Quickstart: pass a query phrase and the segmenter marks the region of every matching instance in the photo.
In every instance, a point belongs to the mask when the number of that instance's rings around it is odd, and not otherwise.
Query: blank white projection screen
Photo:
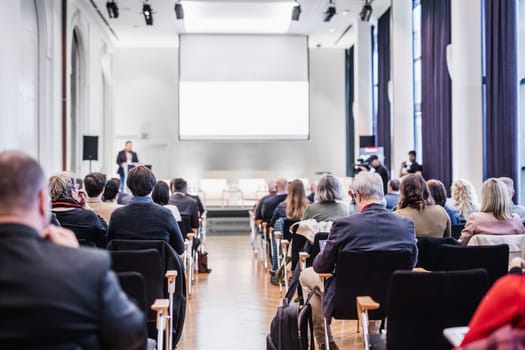
[[[179,136],[181,140],[306,140],[309,136],[309,98],[307,37],[303,36],[254,35],[182,35],[180,45],[179,118]]]

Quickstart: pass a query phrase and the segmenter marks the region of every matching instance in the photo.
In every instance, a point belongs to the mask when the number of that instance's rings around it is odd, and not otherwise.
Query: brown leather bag
[[[208,268],[208,253],[206,252],[203,253],[199,251],[198,254],[198,272],[201,273],[210,273],[212,269]]]

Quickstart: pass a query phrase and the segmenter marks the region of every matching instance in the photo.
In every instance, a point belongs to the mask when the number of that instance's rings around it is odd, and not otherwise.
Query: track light
[[[294,21],[298,21],[300,17],[301,12],[301,8],[300,3],[296,2],[296,4],[293,8],[292,13],[292,20]]]
[[[108,16],[111,18],[118,18],[119,16],[119,9],[117,5],[114,0],[111,0],[106,2],[106,7],[108,12]]]
[[[336,13],[336,7],[332,0],[330,0],[327,10],[324,13],[324,20],[325,22],[329,22]]]
[[[146,24],[147,25],[153,25],[153,17],[152,15],[153,11],[150,4],[146,2],[144,2],[143,5],[143,10],[142,10]]]
[[[373,11],[372,6],[371,7],[372,0],[365,0],[365,4],[362,9],[360,13],[360,17],[362,21],[368,22],[369,21]]]
[[[178,2],[176,3],[175,4],[175,10],[176,18],[177,20],[181,20],[184,19],[184,13],[182,5]]]

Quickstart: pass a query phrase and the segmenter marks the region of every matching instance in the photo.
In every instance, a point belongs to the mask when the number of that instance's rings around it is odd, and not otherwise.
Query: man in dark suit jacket
[[[263,201],[261,201],[261,214],[263,222],[270,222],[274,212],[275,208],[282,202],[286,200],[287,194],[287,190],[288,182],[286,178],[281,178],[276,181],[276,189],[277,193],[268,197]]]
[[[108,242],[112,239],[162,240],[168,242],[178,254],[184,253],[184,243],[180,229],[171,211],[152,202],[150,195],[156,183],[156,179],[153,173],[146,167],[141,165],[132,169],[128,175],[127,184],[133,195],[130,204],[114,210],[111,216],[110,224],[108,230]]]
[[[180,178],[176,178],[171,180],[170,185],[171,190],[173,193],[170,198],[168,204],[175,205],[180,212],[181,216],[185,216],[190,217],[191,227],[187,229],[198,229],[199,225],[199,213],[198,204],[196,200],[187,195],[187,183],[184,179]],[[190,232],[184,232],[185,235]]]
[[[79,248],[73,233],[66,229],[48,225],[50,216],[44,175],[38,163],[26,155],[15,152],[2,152],[0,156],[0,172],[2,176],[0,183],[0,267],[0,323],[0,345],[4,349],[140,349],[146,339],[145,319],[142,312],[123,293],[114,273],[110,269],[110,258],[106,251]]]
[[[120,177],[122,187],[124,184],[125,179],[124,177],[125,173],[124,171],[123,164],[130,162],[139,162],[138,158],[137,153],[132,151],[132,142],[128,140],[128,141],[125,142],[125,148],[118,153],[116,162],[119,167],[117,171]]]
[[[387,210],[382,203],[383,197],[382,179],[377,173],[361,172],[354,179],[350,193],[355,199],[356,205],[360,213],[336,220],[331,229],[324,250],[314,259],[313,268],[309,268],[301,273],[301,284],[306,295],[316,286],[321,287],[317,273],[333,272],[339,255],[339,251],[369,251],[373,250],[390,251],[407,251],[411,253],[413,265],[415,265],[417,257],[417,248],[413,221],[408,218],[399,216]],[[324,344],[323,311],[329,323],[334,310],[336,282],[335,277],[325,290],[322,299],[322,309],[320,297],[317,293],[311,300],[315,336],[319,344]],[[338,349],[329,333],[330,349]]]

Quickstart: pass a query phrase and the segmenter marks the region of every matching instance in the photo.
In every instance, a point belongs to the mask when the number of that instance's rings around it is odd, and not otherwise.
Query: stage
[[[249,235],[250,231],[249,220],[249,210],[253,210],[253,206],[209,206],[205,209],[207,210],[207,235]]]

